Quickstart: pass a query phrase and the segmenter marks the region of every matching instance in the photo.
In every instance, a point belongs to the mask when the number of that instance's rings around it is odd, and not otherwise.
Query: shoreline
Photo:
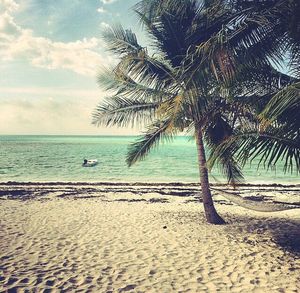
[[[28,185],[39,185],[43,186],[47,185],[51,186],[60,185],[72,185],[76,186],[81,185],[95,186],[99,185],[110,186],[120,185],[129,186],[186,186],[200,187],[200,183],[194,182],[181,182],[177,181],[171,182],[172,181],[164,182],[153,182],[131,181],[5,181],[1,182],[0,180],[0,186],[21,185],[27,186]],[[291,187],[300,188],[300,183],[242,183],[234,185],[238,188],[241,187],[281,187],[286,188]],[[228,187],[229,185],[225,183],[210,183],[211,186],[224,186]]]
[[[8,199],[15,200],[47,200],[55,198],[96,198],[100,196],[105,197],[108,195],[116,198],[124,196],[127,198],[138,196],[142,200],[150,195],[161,198],[163,201],[169,197],[179,197],[184,198],[188,201],[202,202],[201,189],[200,185],[196,183],[183,183],[175,182],[171,183],[127,182],[31,182],[7,182],[5,183],[0,183],[0,200],[4,200]],[[273,212],[277,210],[296,209],[300,208],[300,185],[264,184],[257,185],[249,184],[243,184],[233,187],[222,184],[211,184],[211,191],[215,203],[219,204],[244,206],[257,211],[268,212]]]

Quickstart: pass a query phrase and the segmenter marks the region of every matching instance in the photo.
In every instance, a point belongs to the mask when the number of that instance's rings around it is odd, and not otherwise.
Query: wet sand
[[[205,222],[198,186],[194,184],[143,184],[109,183],[93,184],[75,183],[27,183],[0,184],[0,289],[5,292],[266,292],[300,292],[300,208],[279,212],[265,213],[248,210],[230,203],[214,191],[217,211],[227,220],[227,225],[220,226],[210,225]],[[295,208],[299,205],[300,186],[269,186],[242,186],[241,190],[245,197],[260,201],[268,201],[292,204]]]

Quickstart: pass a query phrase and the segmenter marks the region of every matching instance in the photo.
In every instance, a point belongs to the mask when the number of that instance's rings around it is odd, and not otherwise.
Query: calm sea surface
[[[0,182],[13,181],[86,181],[90,182],[111,181],[146,182],[198,182],[198,172],[195,142],[187,137],[177,137],[173,142],[162,144],[156,149],[143,161],[138,163],[129,169],[125,162],[128,145],[135,140],[135,137],[127,136],[0,136]],[[245,167],[244,171],[246,182],[259,183],[300,183],[300,177],[296,174],[284,174],[279,166],[276,171],[257,170],[257,165],[254,163]],[[81,166],[84,158],[99,160],[99,165],[87,169]],[[211,180],[215,182],[225,182],[218,169],[211,173]]]

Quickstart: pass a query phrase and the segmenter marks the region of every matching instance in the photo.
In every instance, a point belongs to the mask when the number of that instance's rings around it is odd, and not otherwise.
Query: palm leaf
[[[127,55],[131,53],[137,53],[143,50],[143,47],[138,44],[136,36],[131,30],[126,30],[120,25],[115,25],[110,27],[103,30],[102,36],[107,45],[108,50],[119,56]]]
[[[118,126],[123,127],[139,125],[141,123],[148,123],[155,115],[155,110],[157,107],[157,103],[152,103],[145,101],[141,99],[136,100],[132,100],[124,97],[117,96],[113,96],[106,99],[101,103],[97,106],[92,115],[93,119],[91,123],[97,126],[103,125],[108,126]]]
[[[258,167],[271,168],[275,167],[278,163],[282,161],[284,162],[283,169],[285,172],[292,171],[300,172],[300,140],[286,134],[284,130],[280,133],[276,129],[270,130],[267,132],[259,133],[256,131],[252,131],[234,135],[228,138],[215,149],[211,159],[211,164],[213,165],[215,160],[217,160],[219,156],[223,156],[228,152],[234,155],[236,161],[240,162],[241,166],[244,166],[248,161],[252,162],[255,158],[259,158]]]
[[[205,128],[205,140],[211,152],[211,154],[208,160],[208,166],[210,171],[214,165],[218,165],[222,172],[227,178],[228,183],[235,186],[237,184],[242,182],[244,178],[242,172],[241,168],[237,162],[234,158],[234,154],[231,153],[229,149],[223,152],[218,154],[218,156],[213,156],[215,150],[228,136],[232,135],[233,129],[233,125],[230,125],[229,123],[223,115],[220,107],[217,107],[213,110],[211,109],[210,119]]]
[[[198,6],[197,1],[164,0],[164,1],[159,0],[157,1],[142,1],[135,6],[135,12],[139,15],[141,23],[145,26],[152,42],[152,47],[159,51],[160,55],[164,56],[173,67],[179,67],[187,52],[191,44],[189,40],[189,36],[191,33],[190,29],[193,25],[193,22],[196,15]]]
[[[98,84],[102,87],[107,91],[111,91],[116,95],[120,95],[128,97],[132,99],[140,99],[151,102],[158,102],[168,97],[173,94],[168,92],[158,84],[153,83],[154,88],[150,86],[145,83],[139,83],[124,72],[119,68],[112,70],[103,70],[98,76]]]
[[[299,120],[300,100],[300,82],[296,82],[286,87],[277,93],[270,101],[266,106],[265,110],[260,115],[266,119],[272,120],[276,119],[285,112],[294,109],[298,110],[294,112],[295,118],[294,116],[293,120]],[[289,120],[292,120],[291,113],[289,113]]]
[[[163,139],[171,139],[175,133],[174,129],[170,128],[171,123],[171,119],[167,119],[163,121],[157,120],[153,124],[149,126],[147,132],[141,137],[137,141],[130,145],[127,155],[126,161],[128,166],[132,166],[136,162],[145,158],[145,157],[150,151],[153,147],[157,146],[159,142]]]

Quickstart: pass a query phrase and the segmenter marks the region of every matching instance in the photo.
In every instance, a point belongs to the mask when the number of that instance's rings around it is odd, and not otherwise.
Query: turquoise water
[[[128,145],[134,141],[135,137],[125,136],[0,136],[0,182],[13,181],[76,181],[101,182],[106,181],[151,182],[198,182],[197,155],[194,141],[187,137],[178,137],[172,142],[163,144],[152,152],[144,161],[138,163],[129,169],[125,162]],[[261,183],[300,183],[299,175],[284,174],[278,166],[276,171],[257,170],[256,164],[246,166],[244,170],[246,182]],[[84,158],[91,159],[98,159],[99,163],[96,167],[84,168],[81,165]],[[218,170],[214,170],[211,175],[211,181],[225,182]]]

